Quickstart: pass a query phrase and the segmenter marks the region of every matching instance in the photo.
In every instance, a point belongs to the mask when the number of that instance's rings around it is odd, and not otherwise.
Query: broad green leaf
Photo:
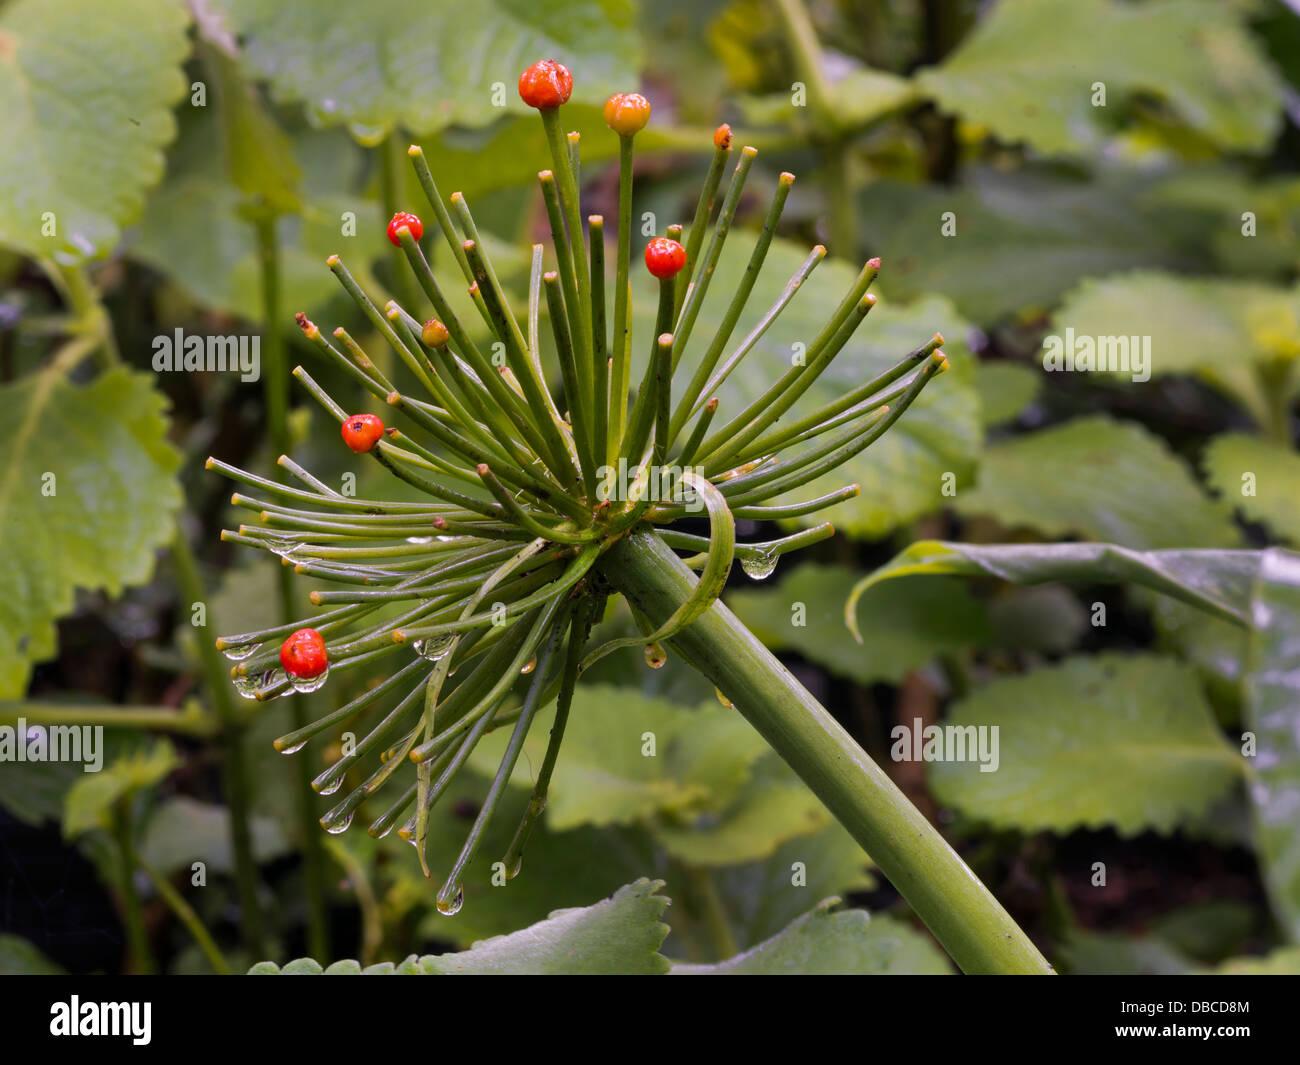
[[[1256,378],[1254,364],[1274,358],[1295,358],[1300,352],[1300,289],[1287,289],[1258,282],[1223,278],[1196,279],[1151,272],[1135,272],[1085,282],[1069,295],[1051,319],[1053,333],[1064,338],[1068,328],[1078,337],[1150,337],[1150,373],[1193,373],[1244,403],[1258,420],[1265,416],[1268,400]]]
[[[299,959],[280,967],[271,962],[262,962],[250,969],[250,975],[301,974],[335,974],[488,975],[656,975],[668,972],[669,962],[657,951],[669,928],[659,920],[670,900],[656,893],[663,883],[642,879],[618,889],[610,897],[587,907],[557,910],[541,922],[517,932],[486,940],[461,953],[406,958],[401,964],[383,963],[362,970],[358,962],[346,959],[324,968],[312,958]]]
[[[933,296],[902,307],[883,299],[857,330],[852,340],[796,405],[790,417],[814,410],[886,369],[937,332],[944,334],[952,369],[933,380],[889,432],[836,471],[789,495],[791,501],[811,498],[853,482],[861,484],[861,495],[826,511],[797,520],[810,525],[829,519],[853,536],[881,537],[899,524],[943,505],[943,475],[953,473],[960,484],[969,474],[981,443],[977,396],[971,382],[971,361],[960,340],[968,327],[945,300]],[[796,296],[719,391],[718,427],[761,394],[790,367],[798,346],[811,343],[855,279],[857,270],[835,260],[819,265]],[[678,373],[692,369],[719,325],[753,246],[753,234],[732,232],[714,277]],[[807,249],[775,239],[748,304],[726,350],[730,353],[777,297],[806,255]],[[634,351],[650,349],[638,339]]]
[[[64,801],[63,834],[66,839],[72,839],[90,830],[108,828],[111,808],[120,799],[126,798],[138,791],[157,785],[180,764],[179,756],[169,740],[159,739],[149,748],[137,750],[121,757],[97,773],[87,775],[72,786]]]
[[[1263,554],[1253,598],[1252,619],[1254,624],[1246,689],[1244,725],[1256,737],[1257,749],[1250,763],[1254,771],[1248,787],[1255,811],[1256,841],[1263,877],[1275,917],[1286,938],[1293,943],[1300,941],[1300,835],[1296,828],[1300,813],[1300,555],[1271,549]]]
[[[811,835],[802,835],[782,843],[769,859],[710,871],[723,901],[730,927],[741,947],[753,945],[780,932],[785,926],[807,911],[810,900],[874,887],[875,881],[869,871],[870,859],[840,824],[832,820],[825,829]]]
[[[1073,594],[1058,584],[1020,589],[1011,589],[993,598],[988,605],[988,619],[991,635],[990,646],[1022,655],[1026,652],[1061,654],[1077,646],[1088,627],[1088,613]]]
[[[746,782],[751,764],[768,749],[764,741],[740,715],[714,701],[694,711],[620,687],[584,685],[575,694],[562,750],[552,781],[546,814],[548,828],[558,832],[584,824],[599,826],[631,823],[664,810],[686,815],[724,808]],[[531,730],[512,782],[519,786],[532,787],[532,767],[542,764],[552,714],[541,713]],[[504,730],[482,742],[471,763],[482,772],[492,773],[504,747]]]
[[[811,835],[826,828],[833,819],[822,803],[775,754],[768,752],[755,769],[755,773],[726,808],[716,813],[710,812],[695,818],[664,816],[651,824],[653,838],[674,858],[692,867],[722,867],[763,860],[772,856],[780,845],[791,839]]]
[[[926,935],[889,916],[873,916],[861,910],[833,911],[839,900],[831,897],[770,939],[737,956],[712,965],[672,964],[671,975],[951,975],[950,962]]]
[[[25,976],[44,975],[60,975],[64,973],[63,969],[52,961],[32,943],[18,935],[0,934],[0,974]]]
[[[998,728],[998,763],[995,771],[985,772],[978,761],[935,761],[930,768],[930,784],[939,800],[996,826],[1064,833],[1079,828],[1113,827],[1123,836],[1150,829],[1166,834],[1228,792],[1244,771],[1240,759],[1220,735],[1191,668],[1157,656],[1104,655],[1067,659],[1063,664],[991,682],[955,705],[943,726]]]
[[[1104,169],[1088,174],[1033,163],[1014,170],[974,165],[951,187],[888,179],[872,182],[859,199],[863,227],[870,236],[870,250],[884,259],[879,289],[889,297],[907,301],[929,293],[942,293],[962,314],[983,326],[1014,315],[1029,316],[1056,305],[1061,295],[1083,279],[1141,267],[1204,268],[1204,243],[1223,222],[1175,204],[1152,203],[1159,179],[1127,170]]]
[[[858,604],[858,622],[865,639],[860,646],[843,627],[843,597],[857,574],[846,567],[806,563],[798,565],[777,587],[728,592],[726,603],[765,644],[775,650],[793,650],[838,674],[868,685],[880,681],[896,683],[909,671],[927,664],[939,655],[984,643],[990,634],[982,605],[958,580],[918,579],[888,582],[872,588]]]
[[[76,589],[102,589],[114,596],[125,586],[145,580],[152,569],[155,549],[171,539],[174,513],[183,502],[174,476],[181,459],[168,442],[163,400],[144,375],[117,368],[86,386],[73,385],[50,372],[42,372],[0,388],[0,406],[12,413],[6,447],[0,457],[0,585],[6,589],[7,609],[0,613],[0,698],[17,698],[23,693],[32,662],[51,657],[56,651],[54,620],[72,609]]]
[[[1161,938],[1153,936],[1138,936],[1075,930],[1061,943],[1059,949],[1065,971],[1072,975],[1124,975],[1161,976],[1184,975],[1192,970],[1194,962],[1174,945]]]
[[[181,66],[188,52],[186,5],[175,0],[121,0],[112,4],[87,4],[79,0],[20,0],[7,6],[0,17],[0,142],[6,146],[0,169],[0,242],[37,256],[50,256],[67,263],[108,254],[118,241],[121,227],[139,215],[144,193],[163,173],[163,150],[176,133],[171,110],[186,88]]]
[[[959,492],[954,504],[961,514],[993,516],[1005,529],[1027,526],[1051,538],[1077,534],[1138,549],[1184,547],[1211,548],[1232,546],[1239,537],[1222,507],[1206,498],[1181,460],[1158,438],[1139,425],[1094,415],[994,444],[986,448],[974,489]]]
[[[184,796],[174,796],[161,803],[150,816],[140,847],[141,853],[154,869],[165,876],[196,861],[203,861],[210,872],[225,873],[233,870],[229,811],[223,806],[206,803]],[[255,859],[261,863],[289,853],[291,846],[275,822],[261,817],[252,817],[249,825]]]
[[[404,0],[376,0],[363,6],[345,0],[216,0],[214,7],[225,14],[232,29],[243,39],[245,64],[257,76],[267,78],[277,99],[302,103],[320,124],[348,124],[363,141],[377,140],[398,124],[421,135],[451,125],[484,126],[505,113],[526,111],[516,89],[519,73],[537,59],[558,58],[573,71],[573,100],[601,104],[610,93],[636,88],[640,60],[635,6],[628,0],[483,0],[468,18],[465,7],[450,0],[432,0],[414,7]]]
[[[1224,499],[1242,512],[1248,520],[1265,524],[1273,534],[1293,542],[1300,541],[1300,454],[1274,442],[1240,433],[1216,435],[1205,452],[1203,464],[1209,483]]]
[[[1189,550],[1135,551],[1113,544],[1030,544],[982,545],[928,540],[916,542],[854,586],[845,607],[845,621],[851,630],[856,624],[854,605],[857,598],[879,581],[916,574],[988,575],[1017,584],[1034,585],[1052,581],[1074,581],[1088,583],[1135,583],[1175,598],[1243,628],[1249,623],[1250,597],[1260,558],[1259,552],[1246,550]]]
[[[1270,144],[1279,124],[1282,84],[1240,22],[1233,6],[1208,0],[1152,0],[1139,6],[1108,0],[1001,0],[941,66],[921,72],[916,78],[922,91],[934,96],[943,110],[957,112],[966,122],[983,126],[1005,141],[1024,141],[1044,152],[1094,150],[1103,143],[1108,117],[1138,94],[1158,97],[1192,130],[1226,149],[1260,151]],[[1105,85],[1105,107],[1093,106],[1097,82]]]
[[[1014,420],[1036,399],[1042,382],[1040,375],[1031,367],[1008,361],[981,361],[975,364],[974,382],[980,401],[980,418],[986,429]]]

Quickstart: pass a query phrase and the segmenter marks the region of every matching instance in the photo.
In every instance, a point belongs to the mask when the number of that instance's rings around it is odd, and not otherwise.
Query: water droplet
[[[645,645],[644,652],[645,661],[648,666],[653,669],[659,669],[663,667],[667,660],[667,655],[665,650],[661,644],[657,643],[650,643]]]
[[[295,744],[277,748],[278,752],[284,755],[291,755],[296,753],[301,750],[307,744],[307,739],[305,738]]]
[[[411,536],[406,538],[406,543],[421,545],[433,542],[433,536]]]
[[[455,634],[444,634],[423,640],[419,639],[412,641],[412,646],[419,655],[431,661],[437,661],[443,658],[451,649],[456,640]]]
[[[293,550],[301,545],[302,541],[300,536],[294,534],[266,533],[263,537],[263,542],[269,550],[283,558],[287,557]]]
[[[744,556],[741,561],[742,568],[746,575],[755,580],[763,580],[767,578],[775,571],[779,557],[776,551],[766,551]]]
[[[258,678],[250,676],[238,675],[234,679],[234,686],[237,693],[243,698],[251,700],[256,698],[258,683]]]
[[[350,826],[353,816],[351,811],[339,819],[323,826],[328,833],[337,835],[343,833]]]
[[[507,871],[506,875],[507,879],[513,879],[518,876],[522,868],[522,855],[517,860],[512,868]]]
[[[458,538],[454,535],[444,534],[440,534],[436,536],[436,540],[443,542],[449,542]]]
[[[734,705],[723,692],[719,688],[715,687],[715,694],[720,704],[728,709],[735,709]]]
[[[450,899],[445,899],[440,895],[436,901],[436,905],[439,912],[446,916],[451,916],[457,914],[462,907],[464,897],[463,892],[463,888],[458,887],[455,896]]]
[[[248,658],[260,648],[262,644],[252,642],[225,648],[222,652],[227,659],[234,661],[239,661]]]
[[[319,789],[318,794],[324,796],[328,796],[337,792],[343,783],[344,777],[342,773],[333,780]]]
[[[295,676],[291,678],[294,689],[301,693],[309,693],[319,690],[327,680],[329,673],[328,664],[323,672],[312,678],[299,677]]]
[[[533,655],[520,671],[524,675],[532,673],[535,669],[537,664],[537,660],[536,655]]]

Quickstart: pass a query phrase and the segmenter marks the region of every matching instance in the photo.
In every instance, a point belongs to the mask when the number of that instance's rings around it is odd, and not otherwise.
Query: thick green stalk
[[[927,820],[833,718],[758,639],[722,603],[715,603],[705,614],[670,640],[672,646],[716,685],[826,805],[875,862],[966,973],[1049,973],[1053,970],[1016,923]],[[604,577],[654,623],[661,623],[692,594],[696,578],[653,532],[637,531],[620,542],[601,560]]]

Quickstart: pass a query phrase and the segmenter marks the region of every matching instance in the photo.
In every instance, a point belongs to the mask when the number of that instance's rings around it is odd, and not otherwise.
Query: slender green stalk
[[[281,327],[279,250],[274,219],[262,218],[257,226],[263,318],[266,324],[263,377],[267,409],[268,437],[273,455],[286,454],[290,451],[287,421],[289,374],[285,372],[283,334]],[[308,914],[308,947],[314,957],[330,956],[324,890],[325,859],[314,810],[315,794],[311,787],[311,768],[305,759],[299,759],[296,766],[304,884]],[[296,615],[293,590],[293,573],[289,567],[281,567],[278,572],[280,616],[288,620]],[[303,728],[312,717],[308,697],[299,694],[290,701],[293,726]],[[237,789],[244,786],[240,781],[231,780]],[[252,914],[245,914],[246,919],[259,920]]]
[[[1050,966],[1001,905],[932,826],[854,740],[753,634],[721,602],[669,640],[677,651],[717,686],[814,792],[871,857],[966,973],[1051,973]],[[693,593],[696,579],[656,534],[638,530],[619,542],[601,562],[604,577],[653,622],[662,623]]]
[[[119,867],[119,892],[129,951],[135,973],[146,975],[154,973],[156,969],[143,921],[143,913],[140,898],[134,883],[134,872],[137,862],[132,835],[131,818],[127,800],[121,800],[113,806],[111,813],[113,834],[118,849]]]
[[[591,215],[588,219],[592,300],[592,320],[593,422],[591,454],[596,465],[603,465],[607,456],[606,442],[608,437],[611,365],[608,356],[606,305],[606,279],[603,216]]]
[[[572,160],[570,144],[561,131],[559,109],[547,108],[539,111],[550,149],[561,203],[563,208],[576,279],[578,300],[575,310],[579,325],[574,329],[576,349],[589,366],[591,354],[590,279],[587,261],[582,251],[584,244],[577,180]]]
[[[717,192],[731,149],[731,140],[729,135],[723,144],[715,145],[715,149],[697,204],[685,245],[687,266],[678,276],[675,297],[675,312],[679,312],[685,298],[687,288],[694,274],[699,253],[708,228]]]
[[[246,756],[245,718],[237,712],[232,698],[225,659],[205,631],[199,631],[197,640],[208,693],[221,726],[223,788],[228,809],[233,862],[241,915],[241,929],[245,945],[253,956],[263,956],[265,944],[261,905],[258,899],[258,869],[252,846],[251,817],[248,800],[248,768]],[[178,524],[173,538],[172,557],[187,613],[196,603],[207,602],[197,564],[183,529]]]
[[[619,453],[619,445],[623,438],[627,409],[630,328],[629,317],[629,295],[630,240],[633,184],[633,136],[620,135],[617,252],[615,271],[613,344],[610,394],[611,412],[609,423],[608,461],[612,462]]]
[[[168,707],[137,706],[121,707],[105,707],[25,702],[0,702],[0,725],[15,726],[20,718],[30,725],[99,725],[112,728],[154,730],[198,738],[212,738],[217,732],[217,724],[196,701],[190,701],[179,710]],[[228,685],[229,681],[223,672],[222,683]]]
[[[180,893],[166,878],[161,876],[142,858],[136,855],[135,862],[146,875],[159,895],[187,929],[215,971],[222,975],[230,975],[233,970],[197,914]]]
[[[399,196],[402,149],[397,129],[391,131],[376,151],[379,161],[381,194],[386,220],[393,217],[402,208]],[[389,266],[392,276],[393,291],[404,305],[413,309],[418,306],[418,292],[413,279],[406,266],[405,257],[399,247],[389,245]]]

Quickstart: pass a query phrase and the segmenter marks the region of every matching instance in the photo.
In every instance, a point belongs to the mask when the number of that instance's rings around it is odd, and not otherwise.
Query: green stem
[[[230,691],[230,681],[224,659],[207,632],[199,631],[198,636],[200,658],[216,717],[221,724],[223,788],[229,812],[231,844],[244,943],[255,958],[264,954],[264,931],[258,894],[258,870],[252,847],[251,820],[248,798],[248,772],[245,744],[245,719],[237,712]],[[192,610],[195,603],[207,602],[197,565],[185,533],[178,524],[172,543],[172,557],[186,611]]]
[[[233,970],[197,914],[184,898],[168,880],[160,875],[146,862],[137,856],[136,864],[148,877],[159,895],[188,930],[217,973],[223,975],[230,975]]]
[[[133,874],[137,863],[132,836],[131,816],[126,801],[119,801],[112,809],[112,827],[119,854],[119,864],[121,900],[133,972],[144,975],[152,974],[156,971],[144,925],[141,902],[135,887]]]
[[[156,730],[199,738],[212,737],[216,731],[213,721],[193,702],[178,710],[167,707],[90,707],[32,702],[7,702],[0,705],[0,724],[14,725],[20,717],[31,725],[98,725],[106,727]]]
[[[1053,970],[1016,923],[941,836],[835,720],[744,625],[721,603],[715,603],[705,614],[670,640],[675,649],[718,687],[826,805],[876,863],[962,969],[969,973],[1049,973]],[[639,531],[619,542],[601,561],[604,576],[653,622],[660,623],[693,593],[695,580],[688,569],[654,533]]]
[[[1291,417],[1291,393],[1290,376],[1294,360],[1278,358],[1258,365],[1257,373],[1267,418],[1265,428],[1270,438],[1288,449],[1292,448]]]
[[[402,208],[399,203],[399,191],[402,160],[407,154],[395,128],[378,149],[380,165],[381,191],[385,214],[385,223]],[[400,302],[414,315],[418,315],[420,293],[407,263],[405,254],[400,247],[390,245],[389,257],[394,293]]]
[[[279,251],[274,218],[263,218],[256,223],[258,242],[263,318],[266,329],[263,374],[268,426],[268,439],[272,455],[286,454],[290,451],[287,424],[289,374],[285,373],[283,333],[281,326]],[[304,885],[308,914],[308,950],[315,957],[327,957],[329,953],[324,887],[325,859],[320,827],[315,816],[315,793],[311,787],[312,771],[308,759],[297,759],[296,764],[300,828],[302,836]],[[277,570],[280,615],[287,623],[294,618],[293,573],[288,566]],[[290,700],[293,728],[304,728],[311,719],[309,698],[299,693]],[[247,782],[232,778],[231,783],[238,793]],[[274,472],[278,477],[282,471],[277,465]]]
[[[694,902],[710,941],[716,960],[721,961],[728,959],[739,953],[739,947],[732,930],[712,872],[707,868],[681,864],[680,869],[685,881],[689,898]]]

